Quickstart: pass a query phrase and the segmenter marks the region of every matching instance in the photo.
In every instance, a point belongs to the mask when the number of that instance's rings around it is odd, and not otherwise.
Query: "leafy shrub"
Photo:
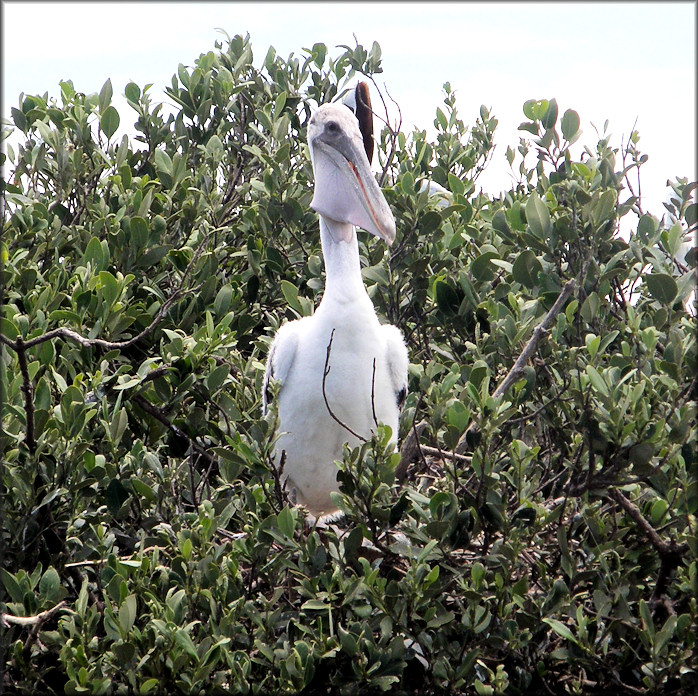
[[[324,287],[316,216],[309,207],[313,176],[305,150],[305,126],[313,107],[338,97],[356,76],[380,73],[380,48],[345,47],[333,58],[322,43],[284,60],[270,48],[260,69],[254,66],[249,37],[235,36],[177,72],[166,92],[179,108],[166,117],[144,87],[131,83],[124,89],[139,135],[113,138],[120,124],[109,79],[98,95],[83,95],[70,81],[62,82],[60,99],[23,94],[11,117],[24,142],[6,151],[2,242],[3,544],[5,686],[19,693],[268,693],[580,693],[584,692],[689,693],[696,687],[696,619],[695,322],[689,297],[695,282],[695,250],[684,251],[696,223],[695,184],[679,179],[661,220],[643,209],[637,182],[643,161],[637,132],[618,150],[604,132],[594,150],[574,151],[581,119],[552,100],[527,101],[519,149],[506,151],[519,182],[499,198],[477,193],[476,179],[491,158],[496,120],[484,106],[468,128],[449,85],[435,116],[436,139],[388,122],[378,137],[380,178],[397,219],[398,241],[391,250],[360,234],[365,283],[380,315],[403,329],[411,352],[410,391],[402,422],[402,457],[389,450],[386,430],[344,457],[337,499],[346,516],[338,525],[308,525],[303,510],[289,506],[271,461],[275,422],[261,418],[260,387],[269,340],[282,321],[310,313]],[[618,227],[633,212],[638,220],[624,237]],[[431,180],[449,191],[432,197],[423,183]]]

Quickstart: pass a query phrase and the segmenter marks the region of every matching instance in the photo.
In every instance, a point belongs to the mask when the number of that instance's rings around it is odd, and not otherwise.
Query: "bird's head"
[[[348,107],[342,104],[335,103],[321,105],[310,119],[308,126],[308,141],[315,177],[314,196],[310,206],[322,216],[341,223],[348,223],[362,228],[391,244],[395,237],[396,230],[393,215],[371,171],[364,141],[357,118]]]

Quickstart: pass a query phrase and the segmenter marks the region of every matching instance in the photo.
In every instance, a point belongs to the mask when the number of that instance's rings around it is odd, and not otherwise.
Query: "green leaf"
[[[507,221],[506,212],[500,207],[495,213],[492,219],[492,225],[495,230],[504,236],[508,238],[511,236],[511,230]]]
[[[652,642],[654,642],[655,631],[654,624],[648,604],[644,599],[640,599],[639,604],[639,611],[643,624],[644,629],[649,636]]]
[[[57,571],[51,565],[42,576],[39,585],[39,593],[45,598],[49,600],[53,600],[58,597],[60,586],[60,578]]]
[[[520,253],[513,264],[512,271],[513,278],[522,285],[529,288],[535,288],[538,284],[538,276],[543,270],[541,263],[531,250],[527,249]]]
[[[441,109],[437,107],[436,111],[436,115],[435,126],[439,127],[443,131],[448,131],[448,122],[446,117]]]
[[[282,533],[289,538],[293,538],[295,527],[295,522],[294,517],[291,511],[288,507],[284,507],[281,512],[277,516],[277,525]]]
[[[129,493],[124,487],[118,479],[112,479],[108,485],[105,494],[105,498],[108,510],[112,515],[116,515],[119,511],[122,505],[129,497]]]
[[[135,216],[130,219],[130,226],[131,238],[135,247],[140,249],[146,246],[148,239],[149,230],[147,221],[143,217]]]
[[[110,79],[107,79],[102,88],[99,94],[99,111],[103,114],[107,108],[111,103],[111,101],[113,94],[112,84]]]
[[[93,270],[98,270],[102,268],[104,264],[103,250],[100,239],[96,237],[92,237],[88,243],[82,258],[81,263],[86,266],[90,264]]]
[[[230,366],[226,364],[223,364],[213,369],[206,379],[206,384],[209,391],[212,394],[218,390],[224,383],[230,372]]]
[[[678,618],[676,614],[674,614],[669,616],[663,626],[656,635],[655,646],[655,651],[657,655],[663,653],[668,643],[674,636],[676,629]]]
[[[567,640],[579,645],[579,641],[578,640],[567,626],[558,620],[551,618],[545,617],[541,620],[547,624],[559,635]]]
[[[533,234],[542,240],[548,239],[552,229],[550,214],[547,207],[535,191],[531,195],[525,206],[526,220]]]
[[[358,650],[358,644],[353,634],[347,631],[340,625],[338,628],[338,634],[341,647],[343,652],[344,652],[350,657],[354,657]]]
[[[302,308],[298,299],[298,289],[295,285],[288,281],[282,279],[281,284],[281,288],[283,295],[290,307],[300,314],[302,314]]]
[[[496,275],[491,263],[492,259],[496,259],[500,257],[497,253],[488,251],[482,254],[471,262],[470,266],[470,270],[472,274],[478,281],[483,282],[493,280]]]
[[[120,123],[120,118],[116,109],[112,106],[108,106],[102,113],[100,119],[100,127],[109,140],[112,137],[118,128]]]
[[[651,215],[645,214],[638,221],[637,233],[643,243],[648,243],[657,230],[657,222]]]
[[[19,336],[19,332],[15,324],[6,317],[0,317],[0,332],[3,336],[9,340],[13,341]]]
[[[423,581],[423,586],[425,589],[435,582],[439,576],[439,566],[435,565],[426,576]]]
[[[137,103],[140,97],[141,91],[137,84],[133,82],[130,82],[126,85],[124,94],[126,98],[130,101]]]
[[[523,110],[526,117],[533,121],[539,121],[544,118],[549,108],[549,101],[544,99],[542,100],[529,100],[524,103]]]
[[[198,658],[196,648],[190,636],[182,629],[178,629],[174,635],[175,642],[183,649],[186,654],[195,660]]]
[[[538,135],[539,129],[537,123],[525,122],[519,125],[518,130],[522,130],[530,133],[534,135]]]
[[[591,365],[587,364],[585,369],[591,383],[597,392],[606,397],[610,397],[610,391],[605,381],[599,372]]]
[[[601,337],[590,333],[585,336],[585,344],[588,351],[591,360],[594,360],[599,348],[601,341]]]
[[[531,99],[526,101],[523,106],[523,111],[525,116],[531,120],[535,120],[535,110],[536,100]]]
[[[592,209],[592,218],[595,225],[600,225],[609,220],[613,212],[617,199],[617,194],[615,190],[610,189],[603,192],[599,197]]]
[[[131,594],[124,599],[119,608],[118,614],[119,624],[123,633],[124,634],[128,633],[133,626],[135,622],[137,607],[137,600],[135,594]]]
[[[16,603],[22,603],[24,599],[24,592],[21,588],[15,577],[3,568],[0,568],[0,577],[7,592],[11,600]]]
[[[102,294],[109,308],[113,305],[120,293],[120,285],[116,278],[108,271],[100,271],[99,276]]]
[[[214,301],[214,311],[219,317],[227,313],[232,301],[233,290],[232,285],[229,284],[222,286],[218,292]]]
[[[469,375],[469,382],[479,389],[483,380],[489,373],[489,365],[483,360],[479,359],[474,362]]]
[[[213,134],[208,141],[206,145],[205,150],[207,155],[213,157],[215,161],[223,157],[224,150],[223,144],[217,134]]]
[[[693,203],[687,206],[684,214],[685,220],[688,226],[691,227],[696,224],[696,222],[698,219],[698,204]]]
[[[663,304],[670,305],[674,300],[678,293],[678,287],[675,279],[670,275],[662,273],[654,273],[645,277],[645,282],[650,295]]]
[[[155,689],[157,689],[160,683],[160,680],[155,678],[150,678],[142,683],[139,689],[139,694],[145,694],[149,693]]]
[[[448,314],[456,314],[460,305],[460,300],[457,293],[447,281],[442,279],[437,279],[434,286],[436,303],[440,310]]]
[[[15,124],[22,132],[26,132],[28,128],[28,124],[27,119],[23,111],[12,106],[11,111],[12,118]]]
[[[590,293],[584,301],[580,310],[583,320],[590,324],[597,316],[600,306],[600,301],[597,293],[595,292]]]
[[[590,168],[585,164],[580,162],[574,162],[570,164],[572,169],[579,177],[588,181],[592,178],[592,172]],[[586,203],[590,198],[588,193],[585,190],[581,189],[577,193],[577,197],[578,199],[581,193],[584,199],[581,203]]]
[[[552,129],[557,121],[558,113],[558,107],[556,99],[552,98],[549,102],[548,107],[546,110],[544,115],[541,120],[543,127],[547,129]]]
[[[471,568],[471,576],[476,585],[479,585],[485,576],[485,569],[483,565],[479,562],[475,562]]]
[[[563,137],[567,141],[572,142],[579,130],[580,122],[580,118],[576,111],[569,109],[563,114],[560,125]]]
[[[166,173],[167,174],[172,175],[173,170],[173,166],[172,161],[168,154],[163,150],[157,148],[154,152],[154,159],[156,168]]]

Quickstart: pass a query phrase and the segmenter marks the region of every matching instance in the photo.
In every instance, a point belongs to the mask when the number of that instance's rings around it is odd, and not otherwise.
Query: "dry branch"
[[[409,433],[403,442],[400,449],[401,459],[395,470],[396,482],[401,483],[406,479],[408,470],[411,464],[423,457],[419,440],[420,436],[427,426],[427,422],[423,420],[413,426]]]
[[[322,389],[322,393],[325,404],[329,414],[337,423],[362,442],[366,442],[367,440],[352,429],[337,417],[330,407],[326,392],[326,379],[329,374],[331,368],[329,364],[333,339],[335,331],[334,328],[331,333],[330,339],[327,347],[325,363],[323,372]]]
[[[526,366],[535,353],[541,340],[547,331],[552,325],[563,306],[575,289],[576,285],[575,279],[570,279],[563,287],[556,301],[540,323],[536,327],[527,343],[512,367],[496,388],[492,395],[495,399],[503,395],[522,375]],[[460,439],[455,450],[457,454],[464,454],[467,448],[467,442],[477,429],[477,425],[472,423]]]
[[[0,612],[0,627],[7,628],[12,624],[22,626],[29,627],[29,634],[24,643],[22,652],[24,659],[29,661],[32,647],[37,640],[42,625],[62,610],[67,611],[72,611],[66,605],[66,601],[62,600],[52,608],[33,616],[24,617]]]
[[[652,545],[661,557],[679,557],[688,550],[688,544],[685,543],[677,547],[673,542],[668,542],[661,538],[657,532],[642,514],[641,510],[618,489],[612,487],[608,493],[613,499],[637,525],[647,539]]]
[[[39,626],[51,618],[55,614],[66,607],[66,602],[61,600],[57,605],[34,616],[18,616],[0,612],[0,625],[6,628],[11,624],[22,626]]]
[[[26,437],[25,442],[29,451],[33,454],[36,448],[34,425],[34,408],[33,399],[34,389],[28,371],[26,356],[26,350],[58,337],[74,341],[82,346],[90,348],[95,347],[102,348],[107,351],[127,349],[150,334],[180,298],[197,291],[201,285],[192,288],[184,289],[184,285],[194,265],[200,256],[210,234],[206,234],[183,273],[181,281],[177,288],[163,303],[149,325],[138,334],[124,341],[109,341],[102,339],[88,339],[75,331],[66,327],[60,327],[26,341],[20,336],[14,341],[0,334],[0,343],[4,344],[16,352],[22,378],[22,389],[25,399]]]

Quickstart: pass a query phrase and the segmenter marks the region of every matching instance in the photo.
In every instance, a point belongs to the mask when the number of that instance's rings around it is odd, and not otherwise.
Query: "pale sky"
[[[584,134],[571,153],[578,158],[584,144],[596,144],[595,125],[600,131],[607,118],[614,147],[626,140],[637,119],[641,150],[650,156],[643,175],[644,207],[660,217],[665,212],[661,202],[668,197],[667,178],[696,177],[696,2],[552,3],[435,3],[369,3],[119,2],[67,3],[2,2],[2,116],[7,119],[21,92],[59,97],[59,80],[72,79],[79,92],[96,92],[111,77],[123,130],[132,134],[135,115],[119,98],[128,82],[153,83],[152,96],[167,101],[162,92],[181,63],[191,66],[199,54],[214,49],[214,42],[225,38],[215,29],[220,26],[231,35],[249,32],[257,66],[272,44],[283,58],[317,42],[325,43],[334,57],[340,54],[339,44],[354,45],[353,33],[367,49],[375,39],[382,47],[384,73],[375,77],[401,105],[404,131],[410,132],[413,124],[431,131],[436,107],[443,102],[442,84],[448,80],[456,92],[460,118],[473,124],[483,103],[499,120],[494,158],[479,183],[489,194],[508,189],[512,181],[505,155],[507,144],[515,148],[522,133],[516,129],[525,118],[521,108],[526,99],[557,98],[561,114],[570,107],[579,113]]]

